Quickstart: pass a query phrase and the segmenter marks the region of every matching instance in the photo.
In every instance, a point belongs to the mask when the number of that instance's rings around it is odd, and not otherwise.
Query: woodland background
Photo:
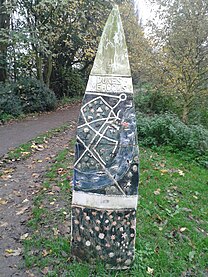
[[[141,23],[138,10],[135,10],[134,2],[130,0],[116,1],[119,5],[126,36],[135,90],[135,103],[137,112],[139,140],[142,144],[151,146],[164,144],[175,150],[186,149],[204,164],[208,164],[207,159],[198,157],[207,156],[208,142],[208,21],[208,0],[156,0],[151,2],[157,4],[156,18],[145,27]],[[4,122],[11,118],[32,112],[49,111],[55,109],[59,101],[82,96],[93,62],[104,25],[115,1],[87,0],[68,1],[64,0],[0,0],[0,120]]]

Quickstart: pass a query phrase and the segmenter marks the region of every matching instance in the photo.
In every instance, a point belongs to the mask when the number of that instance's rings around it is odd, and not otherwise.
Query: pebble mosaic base
[[[134,259],[134,250],[136,222],[135,217],[136,211],[133,209],[117,211],[117,210],[102,211],[97,209],[93,209],[77,207],[73,207],[72,212],[72,225],[73,231],[72,248],[71,250],[73,255],[80,258],[80,259],[91,263],[96,262],[97,258],[105,262],[106,268],[128,268],[132,263]]]

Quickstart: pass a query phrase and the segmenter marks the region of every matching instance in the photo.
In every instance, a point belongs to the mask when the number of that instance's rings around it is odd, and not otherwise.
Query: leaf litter
[[[31,240],[31,231],[26,224],[31,217],[32,204],[31,201],[35,194],[42,190],[42,177],[47,168],[48,165],[60,150],[64,148],[72,135],[71,129],[57,135],[51,138],[47,146],[42,147],[39,143],[36,147],[34,143],[32,149],[33,155],[25,160],[19,161],[19,157],[1,162],[3,169],[0,173],[0,183],[4,184],[1,188],[0,194],[1,220],[0,226],[1,228],[1,237],[4,247],[2,255],[0,255],[0,264],[4,264],[4,269],[0,269],[0,275],[2,275],[1,270],[4,270],[3,276],[11,276],[15,275],[24,276],[36,276],[36,275],[24,268],[18,266],[22,258],[23,251],[22,248],[22,242]],[[59,228],[54,226],[53,232],[55,236],[59,236]],[[54,184],[53,190],[55,194],[59,192],[59,188]],[[4,168],[9,163],[13,163],[13,168]],[[34,172],[33,161],[35,161],[36,167]],[[29,153],[24,153],[20,155],[26,155]],[[13,257],[12,261],[9,257]],[[2,208],[7,205],[7,208]],[[6,184],[2,183],[6,181]]]

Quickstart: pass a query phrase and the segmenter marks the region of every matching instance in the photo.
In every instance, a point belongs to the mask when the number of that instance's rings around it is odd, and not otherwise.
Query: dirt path
[[[31,215],[32,203],[32,199],[39,189],[41,185],[42,177],[53,160],[54,156],[68,145],[68,141],[75,136],[75,126],[70,130],[68,130],[49,140],[44,150],[36,153],[25,161],[15,162],[9,165],[5,168],[2,171],[4,175],[0,177],[0,255],[0,277],[6,277],[19,276],[24,277],[29,276],[34,277],[35,275],[23,268],[22,245],[22,241],[27,234],[28,230],[26,224]],[[77,115],[74,113],[73,118]]]
[[[24,143],[41,134],[53,128],[59,127],[61,125],[70,121],[76,121],[77,119],[80,108],[80,104],[74,104],[76,105],[69,106],[68,109],[63,110],[59,110],[51,113],[39,115],[31,119],[26,119],[19,122],[15,122],[11,124],[0,126],[0,157],[8,152],[9,149],[16,147],[23,143]]]

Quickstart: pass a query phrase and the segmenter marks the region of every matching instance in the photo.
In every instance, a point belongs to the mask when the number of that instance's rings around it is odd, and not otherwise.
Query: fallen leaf
[[[22,156],[25,156],[30,154],[30,152],[21,152]]]
[[[52,253],[52,250],[47,251],[46,249],[43,249],[42,254],[43,257],[45,257],[51,253]]]
[[[41,151],[44,150],[44,146],[39,144],[40,145],[37,145],[33,143],[31,146],[31,148],[37,150],[37,151]]]
[[[178,172],[180,176],[184,176],[185,174],[182,170],[178,170]]]
[[[163,169],[159,171],[162,173],[163,174],[170,172],[167,170]]]
[[[26,233],[20,236],[20,238],[21,240],[25,240],[27,237],[28,239],[29,233]]]
[[[162,222],[163,221],[161,217],[157,214],[156,215],[156,219],[160,222]]]
[[[179,188],[176,186],[172,186],[173,191],[174,190],[177,190]]]
[[[28,277],[35,277],[35,275],[29,271],[26,271]]]
[[[61,175],[65,174],[66,172],[67,171],[63,168],[59,168],[57,171],[58,174]]]
[[[12,168],[8,168],[10,169],[7,169],[3,171],[5,173],[3,174],[8,174],[14,172],[14,169]]]
[[[44,146],[42,145],[38,145],[38,149],[36,150],[40,151],[44,150]]]
[[[7,227],[8,225],[8,223],[6,222],[4,222],[0,224],[0,227]]]
[[[187,230],[187,228],[186,227],[182,227],[178,230],[181,232],[183,232]]]
[[[42,252],[42,256],[45,257],[50,253],[48,251],[44,249]]]
[[[49,269],[50,268],[46,267],[41,271],[44,275],[48,274],[49,270]]]
[[[15,251],[12,249],[6,249],[5,252],[9,254],[13,253]]]
[[[155,191],[154,192],[155,195],[159,195],[161,191],[161,189],[158,189]]]
[[[147,269],[147,274],[152,275],[154,273],[154,269],[153,269],[149,267]]]
[[[29,200],[27,199],[25,199],[21,202],[24,203],[29,202]]]
[[[10,175],[1,175],[0,178],[4,180],[4,181],[8,181],[7,180],[12,178],[12,176]]]
[[[21,195],[20,191],[13,190],[15,191],[13,191],[14,195],[16,195],[17,197],[21,197]]]
[[[53,186],[52,189],[52,191],[56,192],[60,192],[61,188],[57,186]]]
[[[40,174],[34,173],[33,172],[32,177],[37,178],[39,178]]]
[[[0,198],[0,205],[5,205],[9,202],[7,200]]]
[[[23,207],[20,209],[19,210],[16,214],[16,215],[20,215],[24,213],[25,211],[29,209],[29,207],[27,206],[25,207]]]
[[[19,256],[21,254],[22,250],[19,248],[16,250],[10,249],[6,249],[5,252],[5,256]]]
[[[54,236],[58,236],[59,234],[59,230],[56,228],[52,228],[54,235]]]

